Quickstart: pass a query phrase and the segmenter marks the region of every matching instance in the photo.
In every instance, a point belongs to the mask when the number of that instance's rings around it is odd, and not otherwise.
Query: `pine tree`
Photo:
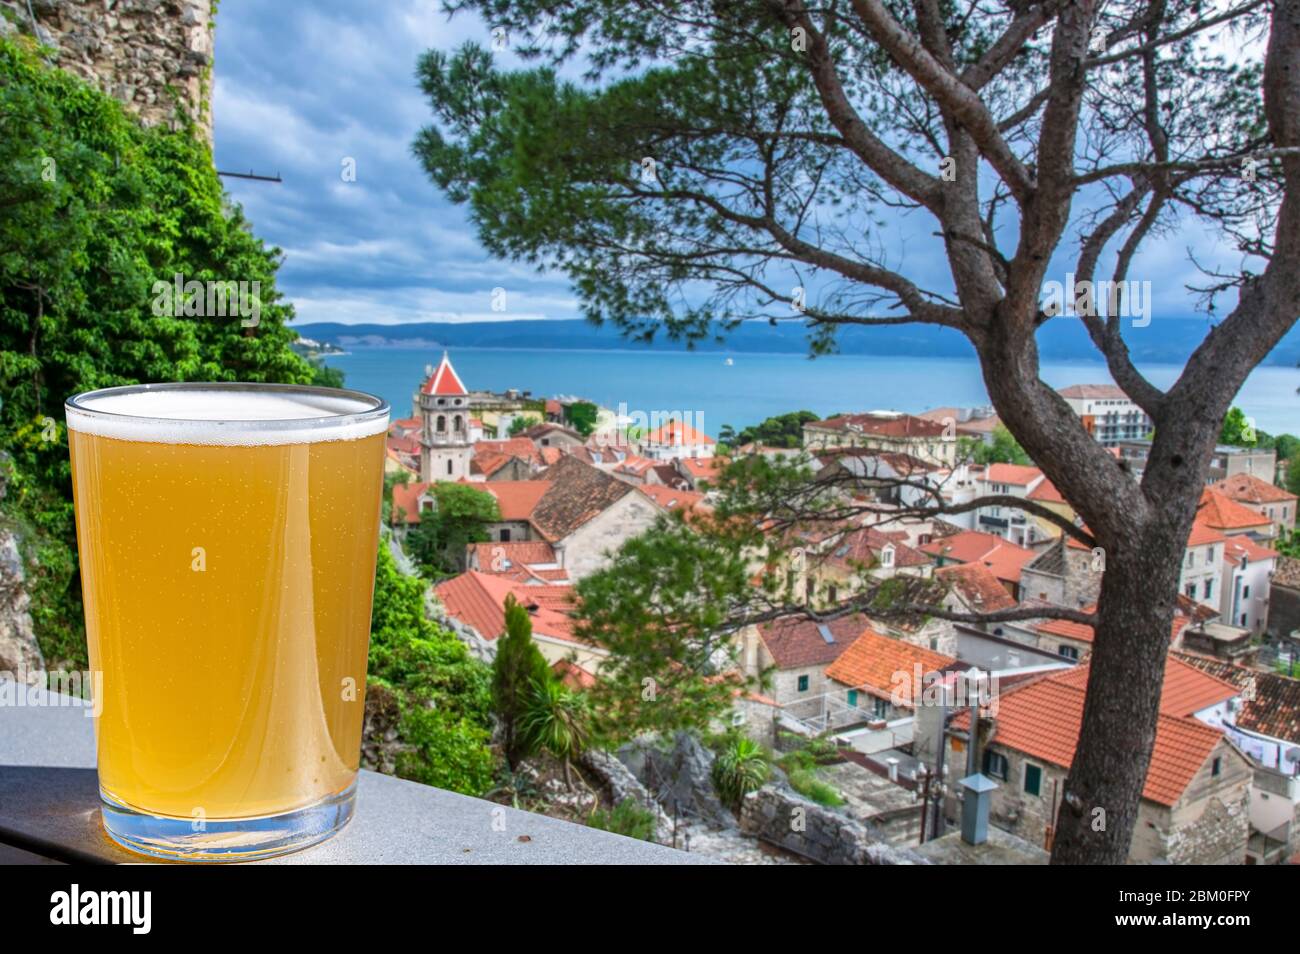
[[[529,707],[535,691],[534,684],[546,685],[553,677],[543,655],[532,640],[531,621],[527,610],[510,595],[505,602],[505,631],[499,640],[493,668],[493,705],[503,731],[505,757],[512,769],[537,748],[529,736],[521,730],[521,722]]]

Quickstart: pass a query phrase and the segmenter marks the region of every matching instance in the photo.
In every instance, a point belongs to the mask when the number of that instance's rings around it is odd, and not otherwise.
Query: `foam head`
[[[220,445],[262,445],[351,440],[385,432],[390,411],[385,401],[360,392],[270,385],[195,384],[191,385],[150,385],[108,389],[75,396],[65,404],[68,429],[115,439],[149,442]]]

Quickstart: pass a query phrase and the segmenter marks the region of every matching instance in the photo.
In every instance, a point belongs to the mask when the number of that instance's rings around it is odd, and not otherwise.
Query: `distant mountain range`
[[[649,345],[627,340],[613,327],[591,325],[583,320],[545,320],[453,323],[426,322],[400,325],[315,323],[295,326],[301,336],[347,349],[355,347],[557,349],[686,350],[686,344],[662,338]],[[918,326],[842,327],[838,339],[840,353],[855,355],[950,357],[974,357],[971,346],[958,332],[944,327]],[[1147,328],[1127,328],[1124,335],[1135,361],[1141,364],[1182,364],[1206,334],[1209,326],[1203,317],[1153,319]],[[774,327],[764,322],[742,324],[721,341],[709,340],[696,343],[695,350],[743,353],[800,353],[808,351],[806,330],[788,322]],[[1040,356],[1047,361],[1102,361],[1078,320],[1057,320],[1046,323],[1038,333]],[[1265,360],[1263,364],[1293,366],[1300,364],[1300,327],[1296,327]]]

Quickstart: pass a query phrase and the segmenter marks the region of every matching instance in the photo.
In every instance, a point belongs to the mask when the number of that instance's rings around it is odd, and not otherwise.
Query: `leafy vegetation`
[[[547,752],[563,762],[566,786],[572,787],[571,763],[587,748],[590,737],[591,713],[589,698],[584,692],[569,688],[548,669],[546,674],[533,679],[519,726],[520,732],[530,746]]]
[[[757,443],[771,447],[792,449],[802,447],[803,424],[819,420],[815,413],[805,410],[801,410],[767,418],[759,424],[743,428],[738,432],[733,429],[731,425],[725,425],[719,432],[719,442],[733,449],[749,443]]]
[[[143,128],[118,102],[67,73],[45,66],[25,40],[0,40],[0,270],[0,449],[0,479],[7,487],[0,520],[21,530],[31,582],[32,612],[42,649],[51,665],[87,666],[62,401],[79,391],[143,381],[230,380],[309,383],[323,373],[290,349],[292,309],[274,288],[280,253],[254,236],[240,210],[227,202],[207,149],[189,129]],[[239,317],[191,317],[155,314],[156,282],[171,286],[179,274],[185,280],[258,283],[260,312],[253,327]]]
[[[610,651],[597,685],[591,690],[597,736],[606,744],[617,744],[644,732],[670,733],[680,728],[703,729],[730,709],[738,683],[721,676],[734,670],[736,648],[726,624],[729,612],[751,592],[746,561],[740,547],[724,533],[702,533],[675,514],[663,517],[646,532],[622,544],[610,565],[578,583],[577,631]]]
[[[978,464],[1005,463],[1028,465],[1032,464],[1032,460],[1007,428],[999,424],[993,428],[991,443],[971,438],[960,438],[958,444],[959,457],[965,457]]]
[[[537,750],[537,740],[524,730],[523,723],[530,710],[537,687],[546,685],[552,674],[541,652],[533,641],[531,623],[527,610],[510,595],[505,604],[505,631],[498,640],[492,673],[492,697],[493,707],[501,726],[505,756],[510,769]]]
[[[398,776],[468,794],[480,795],[492,785],[495,759],[490,749],[491,671],[487,665],[472,658],[464,645],[454,635],[424,616],[424,582],[401,574],[383,542],[378,553],[369,656],[370,683],[390,690],[398,700],[400,712],[399,737],[409,748],[398,757]]]
[[[771,766],[769,753],[758,742],[739,734],[732,734],[726,738],[713,764],[712,775],[715,790],[722,802],[734,811],[738,812],[745,795],[760,788],[770,776]]]
[[[435,499],[434,509],[420,514],[420,523],[412,528],[406,538],[405,547],[426,577],[437,579],[465,570],[466,550],[469,544],[488,541],[487,525],[501,519],[497,499],[485,491],[459,483],[436,482],[428,489]]]
[[[598,419],[599,408],[591,402],[579,401],[567,405],[565,409],[565,418],[568,424],[584,437],[588,437],[595,431]]]
[[[628,797],[609,810],[598,808],[593,811],[588,821],[588,826],[645,841],[654,841],[656,827],[655,816],[650,810],[633,799]]]

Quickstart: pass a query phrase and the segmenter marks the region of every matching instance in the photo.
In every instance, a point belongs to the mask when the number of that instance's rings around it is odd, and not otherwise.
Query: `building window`
[[[1248,628],[1248,613],[1242,613],[1240,617],[1240,621],[1239,625],[1244,628]]]
[[[836,603],[838,600],[838,591],[836,585],[829,585],[827,591],[827,596],[830,603]]]
[[[984,775],[1006,782],[1008,776],[1009,767],[1007,758],[1001,754],[993,751],[986,751],[984,758]]]
[[[1215,548],[1212,546],[1207,550],[1206,565],[1213,565],[1215,558]]]
[[[499,530],[499,542],[511,542],[511,530],[508,528],[503,528]]]
[[[1194,581],[1186,583],[1185,588],[1185,594],[1190,598],[1195,598],[1196,585]]]
[[[1250,589],[1249,585],[1244,585],[1242,593],[1243,598],[1249,598],[1250,594]]]
[[[1026,763],[1024,770],[1023,789],[1026,794],[1037,796],[1041,795],[1042,771],[1041,767]]]
[[[1073,661],[1077,661],[1080,655],[1079,650],[1075,647],[1060,644],[1058,647],[1058,655],[1063,658],[1069,659]]]
[[[847,701],[849,706],[856,708],[858,703],[858,690],[852,689],[847,692]]]
[[[459,415],[455,415],[453,419],[453,430],[458,433],[463,432],[464,428],[463,418]]]
[[[888,712],[888,701],[878,697],[873,700],[874,704],[873,708],[874,714],[877,718],[885,718]]]
[[[809,688],[809,675],[802,675],[798,677],[797,688],[799,692],[806,692]]]
[[[446,417],[443,415],[439,415],[436,419],[436,431],[440,433],[445,433],[446,429]]]
[[[1213,588],[1213,579],[1207,579],[1204,583],[1204,596],[1207,600],[1212,598]]]
[[[1220,757],[1215,757],[1212,763],[1212,777],[1218,777],[1221,773],[1222,765],[1222,761]]]
[[[449,459],[447,462],[446,472],[449,477],[453,474],[453,460]]]
[[[892,568],[894,565],[895,549],[891,544],[881,550],[881,563],[883,568]]]

